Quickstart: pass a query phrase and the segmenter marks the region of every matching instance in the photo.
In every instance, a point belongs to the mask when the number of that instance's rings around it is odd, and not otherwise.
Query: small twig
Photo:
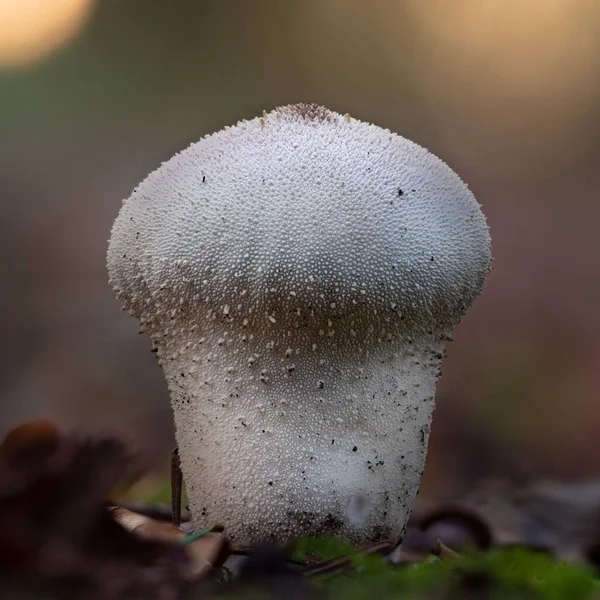
[[[182,538],[181,543],[184,545],[188,545],[210,533],[220,533],[224,531],[224,527],[221,525],[214,525],[205,528],[193,531]]]
[[[179,527],[181,524],[181,512],[182,496],[183,478],[180,466],[180,458],[177,446],[172,452],[171,461],[171,499],[172,523],[175,527]]]
[[[342,557],[323,561],[315,565],[312,565],[302,571],[305,575],[313,577],[321,575],[338,573],[347,569],[351,566],[352,561],[352,557]],[[395,542],[388,540],[357,548],[357,553],[369,555],[375,554],[384,556],[393,550],[396,544]]]
[[[231,544],[231,553],[232,555],[243,556],[248,556],[252,550],[253,549],[249,546],[243,546],[239,545]]]

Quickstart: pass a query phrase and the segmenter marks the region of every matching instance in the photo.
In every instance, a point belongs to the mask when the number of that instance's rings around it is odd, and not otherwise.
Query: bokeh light
[[[418,79],[423,97],[434,103],[439,127],[475,137],[488,136],[488,152],[467,157],[478,166],[498,164],[505,177],[510,177],[524,167],[524,158],[539,164],[547,160],[563,162],[577,159],[586,148],[581,144],[596,97],[598,82],[596,75],[600,67],[599,4],[593,0],[511,0],[507,2],[474,2],[470,0],[457,0],[453,2],[410,0],[407,5],[418,34],[429,43],[422,51]],[[540,133],[534,137],[528,134],[533,127]],[[506,160],[507,150],[513,159]],[[525,169],[535,166],[530,162]]]
[[[0,68],[11,68],[25,66],[36,62],[75,38],[90,16],[94,0],[0,0]]]

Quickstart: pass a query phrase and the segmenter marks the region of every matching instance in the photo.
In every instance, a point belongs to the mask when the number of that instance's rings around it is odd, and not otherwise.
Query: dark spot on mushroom
[[[357,446],[354,446],[352,450],[354,452],[358,451],[357,450]]]
[[[322,521],[320,525],[320,529],[327,532],[334,533],[340,530],[343,526],[343,521],[332,514],[328,513]]]
[[[202,179],[202,183],[206,183],[206,176],[203,175]]]
[[[372,532],[370,537],[370,541],[374,543],[390,537],[388,529],[378,525],[373,527]]]
[[[404,195],[404,191],[400,188],[398,188],[397,192],[398,196],[402,196]]]

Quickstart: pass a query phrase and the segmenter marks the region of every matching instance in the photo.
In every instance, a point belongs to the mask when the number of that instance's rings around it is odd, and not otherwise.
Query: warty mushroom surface
[[[491,262],[490,235],[479,205],[459,176],[431,152],[392,132],[309,103],[283,107],[207,136],[166,162],[143,181],[124,204],[113,227],[108,254],[109,279],[125,309],[139,320],[142,331],[150,336],[170,390],[184,477],[196,524],[223,523],[232,538],[244,542],[268,538],[284,540],[300,535],[334,534],[359,543],[401,536],[417,493],[424,466],[438,375],[447,339],[483,287]]]

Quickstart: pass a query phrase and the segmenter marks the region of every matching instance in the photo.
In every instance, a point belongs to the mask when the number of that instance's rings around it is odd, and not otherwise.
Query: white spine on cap
[[[331,533],[359,543],[402,534],[423,472],[435,391],[445,340],[483,287],[491,262],[489,231],[477,201],[458,176],[443,162],[423,148],[387,130],[343,116],[316,105],[292,105],[210,135],[169,160],[142,182],[123,206],[113,228],[108,255],[110,280],[125,308],[140,321],[142,330],[151,336],[170,388],[185,481],[196,524],[223,523],[232,538],[242,541]]]

